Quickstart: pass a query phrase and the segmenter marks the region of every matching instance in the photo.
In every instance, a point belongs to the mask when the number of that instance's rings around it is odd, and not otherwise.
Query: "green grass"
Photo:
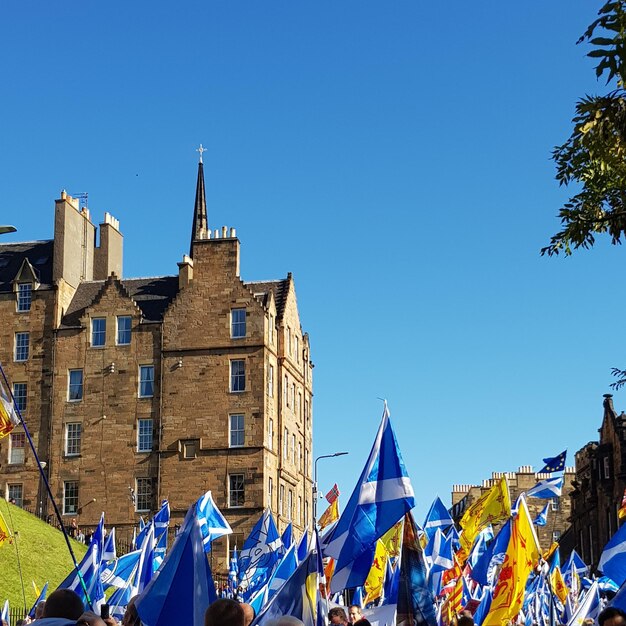
[[[28,611],[36,599],[32,581],[41,589],[47,580],[49,593],[55,589],[74,567],[64,538],[60,531],[20,508],[10,504],[0,497],[0,510],[10,530],[16,532],[12,545],[6,542],[0,547],[0,607],[8,597],[11,608],[22,607],[24,603],[16,553],[16,543],[18,548],[27,607]],[[87,548],[75,540],[70,540],[77,562],[83,557]]]

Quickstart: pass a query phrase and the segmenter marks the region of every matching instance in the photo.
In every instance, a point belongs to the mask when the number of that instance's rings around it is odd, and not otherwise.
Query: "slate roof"
[[[141,310],[146,321],[161,321],[167,307],[178,292],[178,276],[163,276],[159,277],[128,279],[121,281],[124,288]],[[92,304],[106,281],[87,281],[80,284],[62,321],[62,326],[67,327],[78,326],[86,308]]]
[[[266,296],[262,302],[265,306],[267,303],[267,295],[272,291],[276,303],[277,315],[279,319],[283,317],[290,280],[290,274],[286,279],[282,279],[267,281],[249,282],[245,282],[244,285],[251,290],[254,294],[259,293],[264,293]]]
[[[41,285],[48,286],[52,284],[53,240],[9,243],[0,245],[0,292],[12,292],[12,283],[26,258],[29,260],[36,272]]]

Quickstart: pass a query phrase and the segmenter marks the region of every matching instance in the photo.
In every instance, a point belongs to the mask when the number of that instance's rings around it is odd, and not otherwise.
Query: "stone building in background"
[[[599,439],[588,443],[576,453],[576,473],[572,494],[571,530],[568,534],[567,542],[570,549],[575,548],[585,562],[595,568],[605,545],[618,528],[620,523],[617,515],[626,486],[626,414],[615,411],[611,394],[605,394],[603,404],[603,418],[599,433]]]
[[[173,525],[182,520],[189,506],[208,489],[235,531],[229,539],[223,538],[213,550],[214,567],[225,569],[228,550],[242,543],[264,508],[269,507],[277,518],[280,531],[292,520],[297,536],[312,522],[312,367],[308,335],[301,330],[293,278],[247,283],[240,278],[240,244],[233,227],[211,231],[208,226],[202,161],[199,163],[190,252],[182,257],[177,275],[131,279],[122,278],[122,236],[118,221],[107,213],[98,231],[87,209],[64,191],[56,202],[53,240],[0,244],[0,357],[64,518],[86,526],[95,525],[104,510],[108,527],[117,526],[118,536],[130,533],[138,518],[155,512],[163,498],[169,499]],[[22,428],[0,441],[0,485],[5,497],[43,516],[52,512]]]
[[[452,507],[450,511],[452,518],[458,523],[467,508],[500,480],[502,476],[506,476],[509,487],[512,505],[522,492],[527,492],[541,480],[549,478],[550,474],[534,473],[532,466],[521,466],[517,472],[493,472],[491,478],[484,480],[481,485],[454,485],[452,491]],[[549,506],[546,526],[535,526],[541,549],[545,550],[555,541],[559,541],[570,525],[569,519],[571,511],[570,495],[572,491],[575,474],[574,468],[565,468],[561,497],[549,500],[531,497],[527,499],[528,510],[533,521],[548,502]]]

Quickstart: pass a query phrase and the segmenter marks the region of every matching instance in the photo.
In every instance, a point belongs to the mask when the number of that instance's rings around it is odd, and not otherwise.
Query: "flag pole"
[[[85,582],[74,553],[63,521],[46,476],[44,472],[33,441],[20,410],[15,401],[14,394],[1,363],[0,366],[0,371],[10,397],[13,407],[19,418],[20,422],[24,429],[25,434],[35,458],[39,472],[51,501],[58,521],[74,566],[76,571],[89,608],[93,611],[93,606]]]
[[[18,546],[18,537],[16,534],[11,511],[8,503],[6,503],[8,513],[11,527],[11,531],[13,535],[14,542],[16,553],[16,557],[22,592],[24,611],[25,613],[27,609],[26,603],[24,583],[21,566],[21,561]]]

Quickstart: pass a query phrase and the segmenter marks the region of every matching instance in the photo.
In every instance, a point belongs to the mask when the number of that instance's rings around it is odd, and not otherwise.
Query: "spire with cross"
[[[193,241],[206,238],[208,227],[208,218],[206,204],[203,165],[203,161],[202,156],[205,149],[201,143],[197,151],[200,155],[198,166],[198,172],[194,210],[190,248],[190,255],[193,259]]]
[[[204,151],[206,151],[206,150],[201,143],[198,149],[195,150],[200,153],[199,162],[199,163],[203,163],[203,158],[202,156]]]

